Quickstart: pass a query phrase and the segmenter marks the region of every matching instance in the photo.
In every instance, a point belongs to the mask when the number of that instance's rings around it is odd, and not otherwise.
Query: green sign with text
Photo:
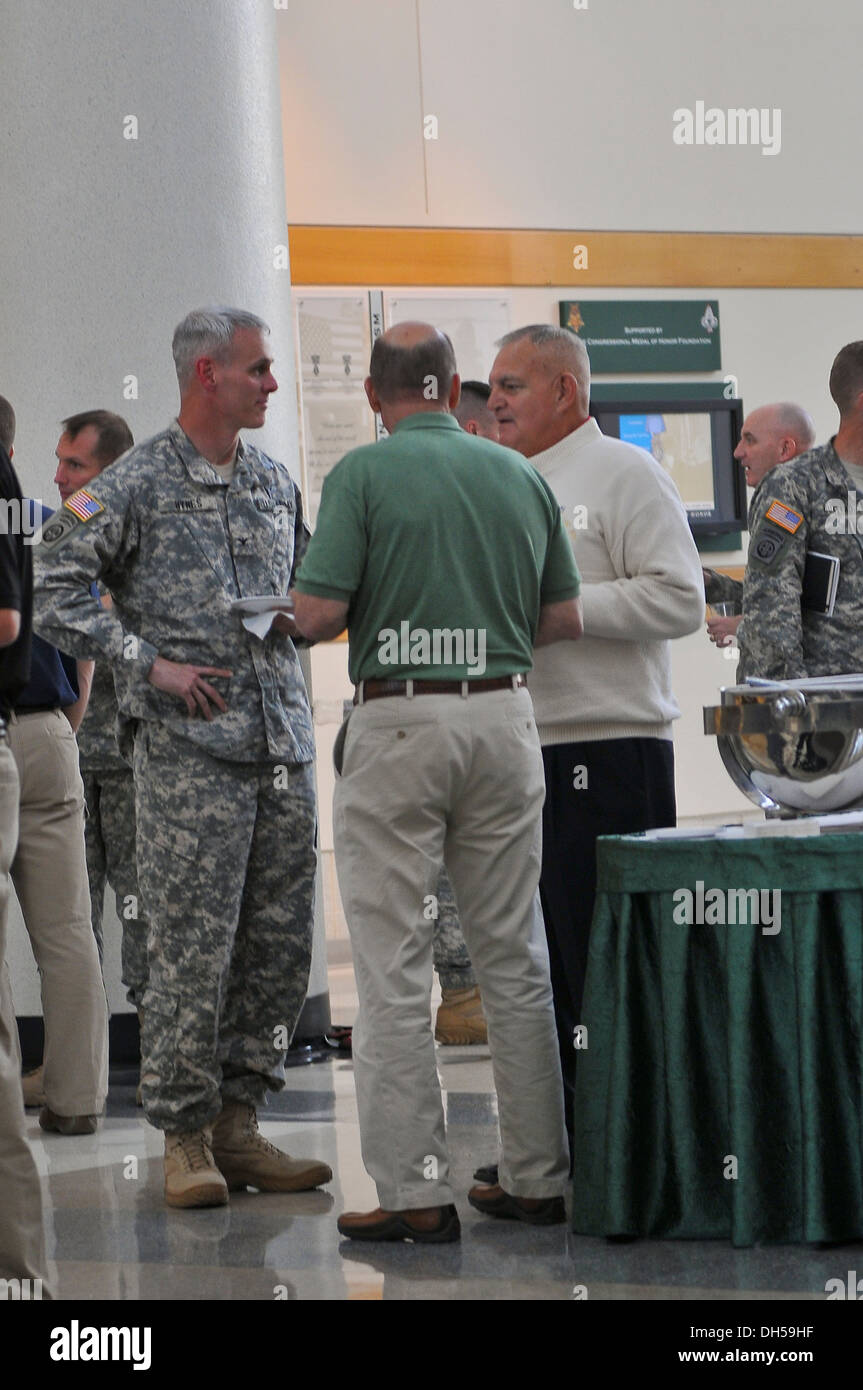
[[[706,372],[720,370],[721,363],[719,310],[717,301],[693,300],[658,301],[594,300],[560,301],[560,324],[575,331],[588,348],[592,373]]]

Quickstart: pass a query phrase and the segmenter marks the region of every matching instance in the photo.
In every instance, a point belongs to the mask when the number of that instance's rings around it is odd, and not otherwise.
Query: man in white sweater
[[[590,368],[585,344],[567,329],[535,324],[504,336],[490,376],[490,406],[499,421],[501,443],[524,453],[552,488],[560,504],[582,580],[584,636],[578,645],[562,643],[537,650],[528,682],[543,750],[546,784],[540,890],[549,949],[570,1143],[572,1134],[575,1065],[574,1030],[579,1023],[595,887],[595,844],[597,836],[630,833],[676,823],[672,723],[681,714],[671,689],[670,640],[698,630],[705,616],[702,569],[680,497],[667,472],[644,450],[603,435],[589,414]]]

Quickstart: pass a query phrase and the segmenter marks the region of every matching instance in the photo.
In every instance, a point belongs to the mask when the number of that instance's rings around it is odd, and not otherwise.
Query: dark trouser
[[[595,841],[599,836],[625,834],[676,824],[673,742],[657,738],[623,738],[547,746],[542,748],[547,792],[543,810],[543,843],[540,893],[548,943],[555,1013],[564,1085],[566,1127],[572,1145],[576,1051],[573,1044],[574,1027],[583,1021],[580,1017],[596,885]]]

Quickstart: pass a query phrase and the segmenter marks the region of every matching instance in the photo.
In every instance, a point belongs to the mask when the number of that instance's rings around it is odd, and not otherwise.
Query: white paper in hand
[[[231,604],[231,611],[240,615],[245,628],[262,640],[270,630],[275,616],[279,613],[293,614],[293,602],[291,598],[272,595],[262,595],[234,600]]]

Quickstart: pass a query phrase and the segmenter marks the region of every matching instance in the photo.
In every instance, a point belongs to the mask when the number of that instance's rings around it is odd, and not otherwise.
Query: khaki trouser
[[[456,694],[382,698],[357,707],[349,720],[334,808],[335,850],[340,889],[352,942],[360,1008],[352,1039],[363,1157],[384,1209],[396,1210],[448,1204],[453,1201],[431,1022],[433,916],[430,908],[445,857],[487,1018],[501,1133],[500,1182],[507,1192],[526,1197],[558,1196],[567,1189],[569,1164],[546,942],[538,899],[544,779],[540,747],[527,690],[483,692],[464,698]]]
[[[61,1116],[101,1114],[107,1092],[107,1004],[91,922],[89,887],[85,858],[83,793],[75,737],[63,712],[57,711],[11,717],[7,732],[20,779],[20,811],[18,848],[10,871],[40,975],[45,1034],[44,1091],[50,1109]]]
[[[6,920],[9,889],[9,869],[17,841],[18,803],[18,775],[7,741],[0,736],[0,1279],[46,1279],[40,1180],[25,1135],[25,1123],[21,1087],[21,1063],[17,1030],[5,963]],[[42,1298],[50,1295],[43,1287]]]

